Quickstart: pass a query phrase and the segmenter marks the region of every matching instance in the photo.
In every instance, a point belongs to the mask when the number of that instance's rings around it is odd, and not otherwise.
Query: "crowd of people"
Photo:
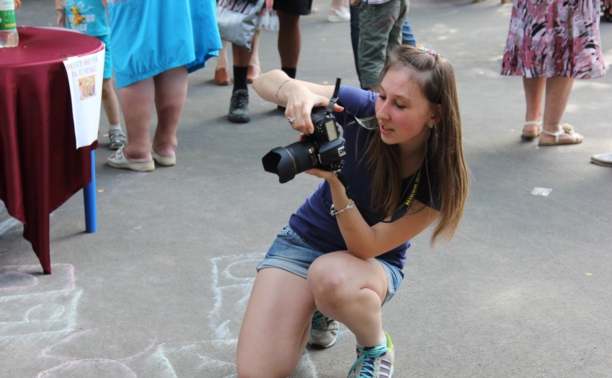
[[[215,4],[212,0],[80,0],[73,5],[57,0],[58,24],[96,36],[106,44],[106,67],[102,101],[109,121],[109,147],[117,151],[107,159],[111,167],[150,172],[158,165],[176,165],[177,131],[187,93],[187,74],[203,67],[208,58],[218,56],[214,79],[216,85],[233,85],[228,116],[229,122],[250,122],[248,83],[265,100],[276,104],[284,112],[290,127],[306,136],[314,132],[310,114],[316,106],[328,106],[335,94],[339,100],[332,108],[346,140],[345,166],[337,172],[311,168],[306,172],[323,180],[314,193],[292,214],[260,264],[239,335],[237,357],[238,377],[278,377],[292,374],[306,345],[327,349],[336,343],[341,323],[357,337],[357,360],[349,370],[349,377],[392,377],[395,350],[389,334],[383,331],[381,309],[400,288],[410,240],[434,224],[432,243],[451,240],[461,219],[469,187],[468,173],[462,148],[462,126],[453,66],[442,54],[417,44],[408,19],[408,0],[332,0],[328,18],[330,22],[349,21],[355,65],[361,88],[325,86],[296,79],[301,47],[300,17],[311,13],[312,0],[274,0],[273,8],[279,20],[278,48],[281,68],[263,73],[258,54],[259,32],[255,32],[250,49],[222,40],[216,25]],[[562,120],[574,79],[593,79],[604,75],[596,2],[553,0],[514,0],[500,74],[523,77],[526,111],[522,138],[537,139],[540,146],[580,144],[585,138]],[[592,162],[612,166],[612,154],[593,155]],[[152,141],[149,134],[151,115],[155,108],[159,121]],[[120,125],[119,103],[123,112],[127,134]],[[113,89],[111,67],[114,71],[120,100]],[[232,70],[226,51],[232,45]]]

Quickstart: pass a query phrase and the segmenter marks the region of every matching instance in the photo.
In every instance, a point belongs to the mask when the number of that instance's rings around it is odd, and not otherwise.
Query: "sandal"
[[[539,136],[541,132],[541,122],[539,121],[527,121],[529,122],[525,122],[523,129],[522,136],[524,138],[534,138],[539,137]],[[529,132],[525,132],[525,128],[531,126],[536,126],[536,127],[535,131]]]
[[[112,133],[109,133],[109,139],[110,141],[109,148],[115,150],[123,146],[127,145],[127,138],[123,132],[116,132]]]
[[[146,162],[132,162],[127,159],[124,154],[123,151],[124,146],[122,146],[112,155],[107,159],[108,163],[111,167],[124,169],[128,169],[136,171],[145,172],[154,171],[155,167],[153,160]]]
[[[177,155],[173,154],[170,156],[162,156],[158,154],[152,149],[151,152],[153,158],[155,162],[156,162],[160,165],[168,167],[170,166],[174,166],[176,163],[176,156]]]
[[[554,132],[549,132],[545,130],[542,130],[542,133],[556,137],[554,141],[545,141],[539,140],[538,144],[541,146],[564,145],[569,144],[578,144],[582,142],[584,138],[583,136],[579,134],[574,132],[573,126],[566,124],[561,124],[561,130]],[[568,134],[573,137],[572,140],[568,140],[560,141],[559,137],[564,134]]]

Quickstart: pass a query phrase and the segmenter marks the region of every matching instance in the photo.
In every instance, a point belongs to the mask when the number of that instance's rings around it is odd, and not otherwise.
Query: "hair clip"
[[[417,43],[416,48],[417,48],[422,51],[426,52],[433,56],[438,56],[438,54],[437,52],[433,50],[423,46],[424,45],[418,44]]]

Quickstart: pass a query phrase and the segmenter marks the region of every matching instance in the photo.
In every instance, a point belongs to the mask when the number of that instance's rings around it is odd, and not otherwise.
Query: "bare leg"
[[[223,49],[219,51],[217,60],[217,64],[215,69],[214,80],[216,84],[222,86],[231,84],[232,80],[230,74],[230,65],[228,61],[227,52],[228,47],[230,43],[226,41],[222,41],[222,45]]]
[[[153,78],[149,78],[119,89],[119,96],[126,125],[126,129],[128,137],[128,143],[123,150],[125,157],[132,162],[145,162],[153,160],[150,153],[150,128],[151,116],[154,104],[155,90]]]
[[[239,67],[247,67],[250,61],[254,50],[248,51],[246,48],[233,44],[232,45],[233,61],[233,65]]]
[[[332,0],[332,7],[342,11],[348,11],[348,8],[349,4],[348,0]]]
[[[259,46],[260,30],[256,30],[252,42],[252,48],[250,54],[250,60],[248,64],[247,79],[247,83],[253,83],[254,80],[261,75],[262,70],[261,69],[261,65],[259,59],[259,52],[258,54]]]
[[[251,56],[249,64],[251,66],[255,66],[259,67],[261,66],[259,58],[259,46],[260,34],[260,30],[256,30],[253,39],[252,43]]]
[[[102,89],[102,101],[107,118],[110,125],[116,125],[120,123],[120,111],[119,102],[114,90],[113,85],[111,79],[104,79]]]
[[[363,260],[344,252],[334,252],[322,256],[315,260],[308,271],[308,283],[315,299],[316,307],[325,315],[346,325],[355,335],[358,343],[365,346],[375,346],[385,339],[382,327],[381,310],[387,291],[387,277],[384,269],[379,262],[374,259]]]
[[[219,51],[218,54],[219,55],[217,59],[216,69],[223,68],[227,68],[229,64],[228,65],[227,49],[229,45],[229,42],[223,40],[222,43],[222,50]]]
[[[279,19],[278,48],[282,67],[297,68],[301,46],[300,16],[281,11],[277,11]]]
[[[315,308],[314,301],[306,280],[285,270],[273,268],[267,268],[260,271],[257,275],[251,294],[239,335],[237,350],[237,371],[240,378],[250,377],[273,378],[287,377],[294,371],[301,357],[309,336],[310,324]],[[275,334],[279,337],[270,337]]]
[[[182,111],[186,100],[188,85],[187,68],[182,66],[161,73],[154,77],[155,89],[155,104],[158,117],[158,123],[153,142],[153,148],[160,156],[172,156],[178,144],[176,134]]]
[[[543,77],[539,78],[529,78],[523,77],[523,82],[526,104],[526,109],[525,122],[537,121],[541,123],[542,115],[542,110],[544,94],[546,83],[546,78]],[[538,126],[535,125],[524,126],[523,133],[536,133]]]
[[[560,124],[570,96],[574,79],[565,77],[554,77],[546,79],[546,93],[543,124],[543,129],[550,132],[555,132],[561,130]],[[540,135],[540,140],[552,141],[556,138],[551,135],[543,134]],[[568,140],[573,140],[572,136],[566,133],[559,135],[559,141]],[[579,138],[583,138],[580,134]]]

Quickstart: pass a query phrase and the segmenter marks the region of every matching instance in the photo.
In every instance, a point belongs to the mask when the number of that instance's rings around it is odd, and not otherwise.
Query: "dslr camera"
[[[314,126],[314,132],[303,139],[287,146],[274,148],[262,158],[264,170],[279,175],[279,183],[285,183],[291,180],[298,174],[312,168],[328,171],[335,171],[340,169],[344,166],[345,146],[345,141],[341,134],[342,129],[337,123],[332,111],[333,107],[336,102],[340,85],[340,79],[338,78],[333,96],[327,108],[323,107],[312,108],[311,119]]]

